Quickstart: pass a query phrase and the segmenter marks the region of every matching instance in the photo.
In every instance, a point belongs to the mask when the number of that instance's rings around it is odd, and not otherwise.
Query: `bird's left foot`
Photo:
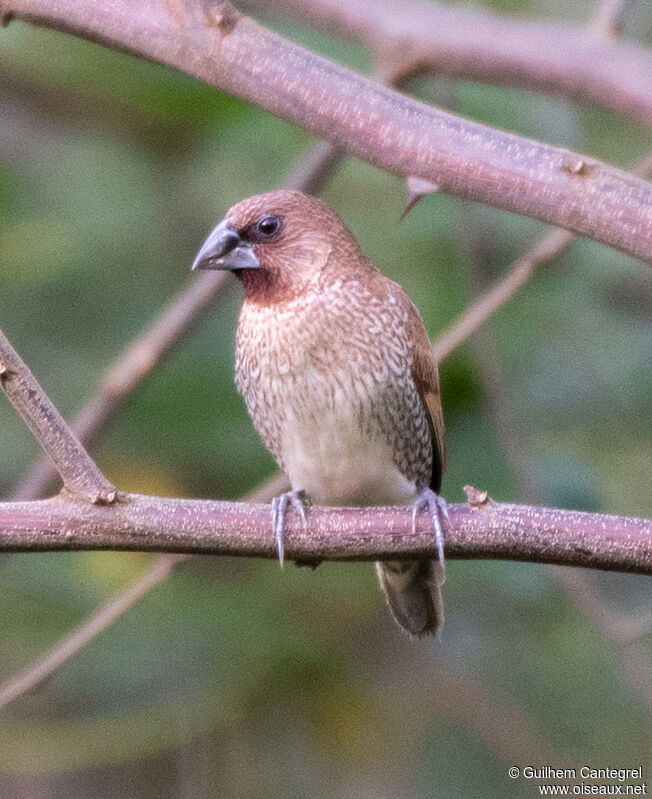
[[[412,505],[412,532],[416,535],[416,521],[419,511],[424,507],[428,508],[432,520],[438,552],[437,563],[437,584],[442,585],[445,579],[444,537],[441,524],[441,516],[450,524],[450,520],[446,501],[423,482],[418,481],[416,486],[418,495]]]
[[[284,530],[285,516],[288,506],[292,506],[301,518],[304,530],[307,528],[307,523],[304,503],[307,501],[306,492],[302,490],[296,491],[292,490],[284,493],[272,499],[271,506],[272,521],[279,562],[282,568],[284,564]]]

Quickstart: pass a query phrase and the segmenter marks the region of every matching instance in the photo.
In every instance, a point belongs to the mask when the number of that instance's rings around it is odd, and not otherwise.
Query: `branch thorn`
[[[438,191],[440,187],[431,181],[416,175],[410,175],[406,177],[407,189],[407,194],[405,206],[399,221],[402,221],[405,217],[419,201],[424,195]]]

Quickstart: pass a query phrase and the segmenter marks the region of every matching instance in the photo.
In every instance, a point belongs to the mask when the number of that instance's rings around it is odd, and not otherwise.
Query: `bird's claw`
[[[450,518],[446,501],[434,491],[424,484],[419,482],[417,486],[418,495],[412,505],[412,532],[416,535],[416,522],[418,514],[423,507],[427,507],[432,520],[437,548],[438,584],[444,584],[445,577],[444,537],[441,522],[441,516],[450,524]]]
[[[304,491],[288,491],[272,499],[271,506],[272,523],[273,527],[279,563],[282,569],[284,562],[284,527],[286,510],[290,505],[298,512],[305,531],[307,524],[304,502],[306,496]]]

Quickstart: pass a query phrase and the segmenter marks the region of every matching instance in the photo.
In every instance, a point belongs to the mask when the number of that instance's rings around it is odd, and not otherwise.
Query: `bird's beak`
[[[240,238],[239,234],[230,227],[229,219],[225,218],[213,230],[202,245],[192,265],[192,270],[201,269],[231,270],[259,268],[259,262],[251,246]]]

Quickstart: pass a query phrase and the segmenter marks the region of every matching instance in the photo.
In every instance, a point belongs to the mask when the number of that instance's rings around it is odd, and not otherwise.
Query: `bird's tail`
[[[410,634],[418,636],[435,633],[443,627],[444,613],[441,587],[444,581],[444,571],[442,565],[435,561],[392,561],[376,563],[380,585],[385,595],[392,614],[397,623]]]

